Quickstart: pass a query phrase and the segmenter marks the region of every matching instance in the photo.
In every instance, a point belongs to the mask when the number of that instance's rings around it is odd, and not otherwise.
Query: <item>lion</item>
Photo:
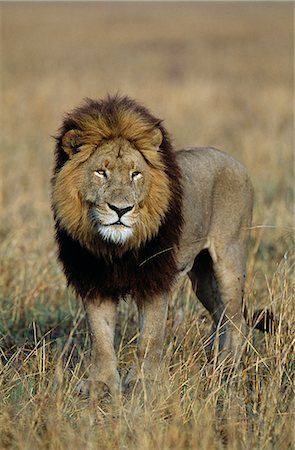
[[[90,99],[67,115],[56,139],[55,164],[52,180],[52,201],[59,258],[68,282],[83,301],[91,333],[91,371],[89,379],[103,396],[106,391],[115,397],[120,391],[121,384],[118,372],[114,344],[117,305],[120,298],[132,297],[137,304],[139,315],[140,335],[137,358],[127,376],[124,386],[130,386],[139,375],[153,381],[158,372],[163,352],[163,344],[169,299],[178,282],[188,275],[197,297],[209,312],[213,321],[212,335],[221,359],[235,357],[240,354],[245,328],[242,305],[246,270],[246,243],[252,215],[253,199],[253,188],[245,168],[228,154],[213,148],[191,148],[175,151],[162,121],[155,117],[145,108],[132,99],[115,95],[98,101]]]

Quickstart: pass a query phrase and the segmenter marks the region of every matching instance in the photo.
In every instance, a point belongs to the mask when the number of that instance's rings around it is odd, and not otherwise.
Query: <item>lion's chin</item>
[[[114,225],[100,225],[98,228],[99,233],[103,240],[116,244],[121,245],[119,244],[124,244],[132,237],[133,233],[133,229],[130,227],[122,225],[116,224]]]

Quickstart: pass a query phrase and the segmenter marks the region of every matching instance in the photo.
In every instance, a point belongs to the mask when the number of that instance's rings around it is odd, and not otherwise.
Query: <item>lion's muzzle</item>
[[[119,207],[115,205],[108,203],[107,202],[108,207],[112,210],[116,212],[120,220],[122,216],[131,211],[134,209],[134,205],[123,207]]]
[[[117,244],[123,244],[134,234],[133,226],[136,220],[134,213],[135,205],[118,205],[111,203],[106,203],[102,207],[96,206],[92,208],[91,214],[92,222],[96,231],[99,233],[102,239]]]

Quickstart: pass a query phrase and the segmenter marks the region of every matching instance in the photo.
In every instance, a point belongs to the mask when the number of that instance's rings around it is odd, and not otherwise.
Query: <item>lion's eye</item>
[[[132,179],[138,179],[142,177],[142,173],[138,171],[133,171],[131,175]]]
[[[106,171],[104,170],[98,170],[93,173],[98,177],[102,178],[106,178],[107,176]]]

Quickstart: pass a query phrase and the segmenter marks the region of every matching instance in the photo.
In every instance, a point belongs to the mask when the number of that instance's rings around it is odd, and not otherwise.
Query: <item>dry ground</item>
[[[0,448],[27,449],[189,449],[294,449],[294,311],[293,181],[292,116],[292,3],[172,3],[129,3],[59,4],[1,3],[2,86],[1,91],[2,137],[1,145],[0,238],[0,336],[1,342],[0,389]],[[89,344],[81,306],[66,289],[64,278],[56,261],[49,193],[49,183],[53,158],[53,136],[59,126],[63,113],[77,105],[85,97],[100,97],[117,91],[134,97],[146,104],[157,115],[163,118],[174,139],[175,146],[211,145],[228,151],[247,166],[255,186],[256,200],[250,246],[246,300],[248,305],[271,306],[282,322],[277,336],[264,336],[254,331],[243,366],[230,377],[221,368],[213,370],[204,357],[203,344],[210,325],[207,314],[190,294],[188,285],[177,295],[171,307],[167,326],[166,381],[160,393],[140,407],[135,400],[125,401],[116,412],[106,404],[100,408],[75,394],[75,384],[87,371]],[[117,341],[120,369],[123,373],[130,363],[136,332],[134,306],[123,303],[120,307]]]

